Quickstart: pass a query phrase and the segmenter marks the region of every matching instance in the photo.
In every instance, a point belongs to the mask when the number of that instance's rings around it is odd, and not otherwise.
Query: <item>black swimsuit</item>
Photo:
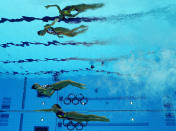
[[[47,29],[47,33],[55,35],[57,34],[54,29],[54,28],[51,27]]]
[[[60,118],[66,118],[67,120],[71,120],[71,118],[66,117],[66,113],[65,113],[62,111],[58,111],[56,114],[57,117]]]
[[[67,11],[71,9],[73,12],[73,10],[77,11],[79,10],[72,6],[68,6],[64,8],[63,11]]]
[[[42,98],[45,97],[49,97],[51,96],[46,95],[41,92],[37,92],[37,96]],[[51,85],[44,85],[40,87],[45,88],[46,88],[50,86]]]
[[[61,32],[57,32],[54,30],[55,29],[51,27],[47,29],[47,33],[55,35],[61,35],[63,33]]]
[[[66,10],[70,10],[68,9],[72,8],[72,6],[68,6],[63,9],[65,11]]]

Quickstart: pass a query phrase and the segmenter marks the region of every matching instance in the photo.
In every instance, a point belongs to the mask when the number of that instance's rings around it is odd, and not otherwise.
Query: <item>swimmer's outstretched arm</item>
[[[55,24],[55,23],[59,21],[59,19],[55,19],[51,24],[48,24],[43,27],[48,28],[49,28]]]
[[[63,16],[61,8],[57,5],[46,5],[48,6],[44,6],[48,9],[50,7],[56,7],[58,10],[61,16],[62,14]]]
[[[53,112],[53,110],[51,109],[43,109],[39,110],[33,110],[36,112]]]

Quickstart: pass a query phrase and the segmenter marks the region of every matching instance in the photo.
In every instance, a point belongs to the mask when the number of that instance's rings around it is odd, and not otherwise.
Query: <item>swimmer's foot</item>
[[[80,28],[88,28],[88,26],[81,25]]]
[[[86,85],[84,84],[80,84],[79,82],[79,85],[75,86],[81,89],[86,89],[86,87],[82,87]]]
[[[72,81],[72,85],[81,89],[86,89],[86,88],[82,86],[85,86],[85,84],[79,83]]]
[[[105,117],[101,117],[103,118],[103,121],[107,122],[111,121],[107,118]]]

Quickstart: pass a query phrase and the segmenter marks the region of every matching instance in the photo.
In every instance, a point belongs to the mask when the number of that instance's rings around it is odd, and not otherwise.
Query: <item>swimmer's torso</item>
[[[71,12],[73,11],[77,11],[77,9],[73,6],[68,6],[62,10],[63,15],[66,16],[72,16]]]
[[[63,33],[62,32],[58,32],[58,31],[51,27],[46,29],[47,33],[55,35],[59,35]]]
[[[69,33],[70,30],[67,29],[62,27],[58,27],[54,28],[50,27],[46,29],[47,33],[51,34],[56,35],[66,34]]]
[[[42,86],[39,88],[37,90],[39,94],[47,96],[50,94],[51,90],[46,88],[46,85]]]

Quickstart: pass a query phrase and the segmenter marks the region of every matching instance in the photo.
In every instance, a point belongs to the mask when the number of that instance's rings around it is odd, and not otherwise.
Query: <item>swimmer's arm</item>
[[[53,89],[49,94],[49,96],[52,96],[55,91]]]
[[[52,26],[59,21],[59,19],[55,19],[50,25]]]
[[[55,19],[51,24],[45,25],[45,28],[49,28],[55,24],[55,23],[59,21],[59,19]]]
[[[39,110],[33,110],[36,112],[52,112],[54,110],[50,109],[43,109]]]
[[[59,35],[56,36],[59,38],[63,38],[63,36]]]
[[[59,11],[60,15],[62,15],[62,11],[60,7],[57,5],[49,5],[45,6],[47,8],[52,7],[56,7]]]

